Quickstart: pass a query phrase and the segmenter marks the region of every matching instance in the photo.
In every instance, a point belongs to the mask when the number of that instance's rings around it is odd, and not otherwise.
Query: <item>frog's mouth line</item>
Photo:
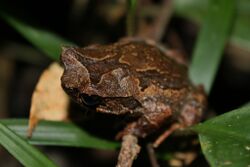
[[[102,98],[96,95],[92,95],[90,96],[86,94],[80,94],[80,98],[83,104],[84,104],[89,107],[94,107],[100,104],[101,104],[102,100]]]
[[[108,111],[111,111],[112,114],[118,115],[122,113],[136,112],[136,110],[139,106],[140,109],[142,107],[140,103],[135,99],[132,97],[102,97],[95,95],[79,94],[77,102],[86,107],[90,109],[100,109],[100,108],[104,109],[104,108],[108,110],[105,112],[103,113],[109,113]],[[125,112],[121,112],[122,109]]]

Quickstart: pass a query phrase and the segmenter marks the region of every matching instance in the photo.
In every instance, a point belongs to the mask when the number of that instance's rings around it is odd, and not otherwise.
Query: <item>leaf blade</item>
[[[245,107],[241,108],[216,117],[201,124],[194,126],[193,129],[199,133],[200,142],[201,144],[202,150],[208,161],[210,162],[211,166],[217,167],[224,166],[232,166],[237,167],[246,166],[250,164],[250,121],[250,106]]]
[[[223,50],[230,32],[231,26],[233,19],[235,9],[234,4],[234,0],[212,0],[209,6],[208,13],[206,17],[202,28],[199,34],[197,42],[193,54],[189,74],[192,81],[196,84],[203,84],[207,93],[209,93],[219,65],[222,56]]]
[[[0,122],[4,123],[7,126],[22,137],[26,139],[29,143],[38,145],[59,146],[64,146],[79,147],[99,149],[108,149],[112,150],[118,148],[119,144],[116,142],[109,141],[92,136],[86,132],[79,128],[73,124],[68,122],[42,121],[39,123],[34,132],[31,139],[27,139],[28,120],[24,119],[7,119],[5,120],[1,120]]]
[[[0,122],[0,132],[1,136],[0,139],[0,143],[6,149],[17,159],[25,166],[30,167],[30,166],[35,167],[45,167],[43,166],[52,167],[56,167],[56,165],[43,154],[35,148],[22,139],[17,135]]]
[[[235,23],[230,37],[230,44],[236,45],[248,51],[248,54],[250,51],[250,36],[249,31],[248,31],[250,26],[249,19],[248,19],[250,15],[250,1],[246,0],[237,0],[236,2],[237,14],[235,19]],[[208,0],[175,0],[174,3],[175,9],[175,13],[180,16],[191,20],[197,23],[201,23],[201,22],[204,18],[205,14],[207,11]]]
[[[73,43],[68,41],[57,35],[47,31],[37,28],[32,27],[8,15],[3,13],[0,13],[2,17],[6,20],[7,23],[11,26],[25,38],[31,43],[38,48],[52,59],[58,61],[59,61],[59,57],[61,52],[61,49],[62,45],[74,45]]]

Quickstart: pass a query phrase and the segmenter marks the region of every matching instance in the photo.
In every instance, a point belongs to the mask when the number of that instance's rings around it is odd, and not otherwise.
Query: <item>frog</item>
[[[77,47],[64,47],[60,57],[64,70],[61,80],[62,87],[71,98],[82,106],[93,108],[97,112],[116,115],[128,115],[134,118],[127,124],[122,131],[117,134],[118,139],[126,135],[130,134],[140,138],[144,138],[161,128],[168,121],[174,122],[181,126],[174,127],[188,127],[197,123],[201,120],[203,114],[206,107],[206,96],[202,86],[193,84],[188,77],[188,66],[177,56],[173,56],[171,50],[160,47],[155,43],[144,40],[121,40],[114,43],[105,45],[95,44],[83,48]]]

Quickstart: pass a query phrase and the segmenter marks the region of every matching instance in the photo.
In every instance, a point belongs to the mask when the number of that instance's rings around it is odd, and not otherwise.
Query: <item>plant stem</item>
[[[140,146],[137,144],[138,140],[136,136],[130,135],[126,135],[123,137],[122,146],[119,154],[117,166],[115,167],[131,167],[133,163],[134,160],[137,156],[140,151]]]

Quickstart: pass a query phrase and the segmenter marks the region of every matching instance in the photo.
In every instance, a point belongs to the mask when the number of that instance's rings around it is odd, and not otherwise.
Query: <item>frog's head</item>
[[[61,61],[64,67],[64,72],[61,78],[61,83],[63,88],[68,95],[74,100],[80,104],[82,104],[85,102],[83,96],[84,92],[90,84],[90,80],[89,73],[84,64],[83,64],[79,61],[80,57],[80,56],[76,50],[76,48],[70,47],[69,48],[63,47],[61,57]]]
[[[67,48],[63,48],[61,56],[61,61],[64,67],[64,72],[61,78],[61,83],[63,88],[66,92],[68,94],[77,102],[82,105],[93,105],[97,106],[100,101],[103,103],[110,103],[110,100],[115,101],[121,98],[129,98],[133,96],[139,88],[139,81],[135,78],[130,75],[128,69],[122,68],[115,64],[115,59],[106,60],[105,56],[107,57],[106,52],[101,52],[98,48],[91,46],[93,47],[81,48],[77,48],[73,47]]]

